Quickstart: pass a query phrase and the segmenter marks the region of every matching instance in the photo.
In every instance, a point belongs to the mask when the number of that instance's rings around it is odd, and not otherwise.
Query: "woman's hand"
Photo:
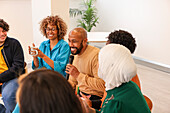
[[[34,49],[38,51],[38,54],[34,57],[38,57],[43,58],[45,55],[42,51],[37,48]]]
[[[28,46],[29,52],[29,54],[34,54],[32,55],[34,58],[38,57],[43,58],[45,55],[42,51],[35,47],[35,46],[34,42],[32,45],[34,49],[34,51],[32,50],[30,46]],[[36,54],[36,52],[37,52],[37,53]]]
[[[34,43],[32,43],[32,47],[28,46],[28,50],[30,55],[32,55],[35,59],[37,57],[38,53],[38,51],[37,51]],[[37,54],[37,55],[36,56],[36,54]]]

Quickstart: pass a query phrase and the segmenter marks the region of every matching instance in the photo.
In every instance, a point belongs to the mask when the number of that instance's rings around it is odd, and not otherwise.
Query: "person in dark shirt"
[[[2,98],[6,111],[6,113],[11,113],[15,107],[16,103],[16,101],[15,94],[18,87],[17,81],[17,77],[25,72],[24,69],[24,55],[23,50],[19,41],[13,38],[11,38],[7,36],[7,32],[9,31],[9,25],[2,19],[0,19],[0,79]],[[2,109],[0,110],[3,111]],[[2,107],[2,105],[0,106]]]

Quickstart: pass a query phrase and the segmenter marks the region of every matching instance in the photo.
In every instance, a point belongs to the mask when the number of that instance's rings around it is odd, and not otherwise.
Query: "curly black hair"
[[[64,19],[62,19],[57,15],[55,16],[49,16],[43,19],[40,23],[40,30],[42,34],[46,37],[47,37],[46,33],[46,29],[48,24],[51,24],[56,26],[58,31],[58,40],[64,39],[64,37],[66,34],[67,30],[67,26],[65,22],[62,20]]]
[[[129,32],[122,30],[117,30],[115,31],[110,33],[108,37],[107,36],[108,40],[107,43],[110,44],[108,43],[113,43],[122,45],[128,48],[131,52],[132,54],[134,52],[136,47],[136,42],[134,37],[133,39],[133,37]]]
[[[2,19],[0,19],[0,27],[5,31],[9,31],[9,25]]]

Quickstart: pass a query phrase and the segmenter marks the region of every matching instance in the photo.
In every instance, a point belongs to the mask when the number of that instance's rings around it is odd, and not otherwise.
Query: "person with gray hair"
[[[99,61],[98,76],[104,80],[106,89],[107,95],[100,111],[94,109],[89,107],[89,106],[84,103],[87,109],[90,113],[130,113],[150,113],[150,110],[138,86],[133,82],[131,80],[136,74],[137,73],[137,69],[133,59],[129,50],[125,47],[121,45],[117,44],[109,44],[102,48],[99,53]]]

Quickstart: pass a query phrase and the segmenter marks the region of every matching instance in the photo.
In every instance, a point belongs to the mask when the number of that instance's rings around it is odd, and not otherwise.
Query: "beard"
[[[71,55],[76,55],[80,53],[83,47],[82,41],[79,48],[75,47],[69,47],[71,48],[75,48],[76,50],[76,52],[75,53],[71,52],[73,54]]]

